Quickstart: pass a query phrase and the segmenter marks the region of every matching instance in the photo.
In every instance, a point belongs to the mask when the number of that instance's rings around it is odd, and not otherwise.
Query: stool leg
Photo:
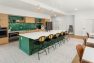
[[[45,50],[45,52],[47,56],[47,52],[45,48],[44,52]]]
[[[49,45],[48,47],[48,54],[49,52]]]
[[[39,51],[38,52],[38,60],[40,60]]]

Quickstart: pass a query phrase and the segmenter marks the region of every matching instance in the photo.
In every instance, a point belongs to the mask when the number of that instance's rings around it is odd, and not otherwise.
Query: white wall
[[[74,27],[74,16],[72,15],[66,15],[62,16],[57,16],[52,18],[53,25],[53,29],[59,30],[57,29],[61,30],[65,30],[63,31],[68,30],[69,26],[69,25],[73,25]]]
[[[73,25],[73,29],[74,27],[74,15],[64,15],[63,18],[63,30],[68,30],[69,29],[69,25]]]
[[[23,10],[14,8],[4,6],[0,6],[0,13],[10,14],[23,16],[28,16],[32,17],[43,18],[50,19],[50,16],[49,15],[37,13],[30,11]]]
[[[75,25],[75,34],[78,35],[86,35],[86,32],[91,32],[93,31],[90,31],[92,26],[94,28],[92,25],[91,27],[90,21],[94,21],[94,11],[83,11],[81,12],[77,12],[75,15],[75,23],[74,21]]]
[[[63,17],[61,16],[55,16],[57,17],[52,17],[51,20],[53,23],[53,29],[56,30],[62,30],[63,26]]]

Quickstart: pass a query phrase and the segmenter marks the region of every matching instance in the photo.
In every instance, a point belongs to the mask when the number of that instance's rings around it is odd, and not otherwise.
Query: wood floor
[[[79,63],[79,59],[78,55],[76,55],[73,60],[72,63]]]
[[[38,60],[37,55],[37,53],[34,54],[29,56],[30,55],[28,55],[19,49],[19,45],[18,42],[16,42],[5,45],[0,46],[0,63],[77,63],[76,59],[74,59],[77,54],[76,49],[77,48],[75,48],[77,44],[82,44],[83,41],[79,39],[77,39],[71,38],[70,40],[65,42],[65,44],[63,44],[59,47],[58,45],[57,47],[54,51],[54,49],[50,49],[50,53],[47,54],[49,55],[41,54],[40,57],[42,59]]]

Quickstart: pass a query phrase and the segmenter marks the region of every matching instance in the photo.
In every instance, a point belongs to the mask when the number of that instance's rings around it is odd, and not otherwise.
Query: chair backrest
[[[68,35],[69,34],[66,30],[65,33],[65,35]]]
[[[76,45],[76,49],[79,56],[79,61],[81,62],[84,50],[83,46],[81,44],[77,44],[79,45]]]
[[[62,35],[64,35],[64,32],[59,33]]]
[[[48,37],[49,39],[53,39],[54,35],[52,34],[51,33]]]
[[[89,38],[89,33],[87,33],[87,37]]]
[[[60,33],[56,33],[56,37],[59,37]]]
[[[40,36],[42,37],[38,37],[40,38],[38,39],[40,43],[44,43],[45,39],[46,39],[45,36]]]

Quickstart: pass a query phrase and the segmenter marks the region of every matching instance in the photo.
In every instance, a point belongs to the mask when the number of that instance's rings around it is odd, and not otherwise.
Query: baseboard
[[[70,37],[80,39],[86,38],[88,36],[84,36],[76,35],[70,35]]]

